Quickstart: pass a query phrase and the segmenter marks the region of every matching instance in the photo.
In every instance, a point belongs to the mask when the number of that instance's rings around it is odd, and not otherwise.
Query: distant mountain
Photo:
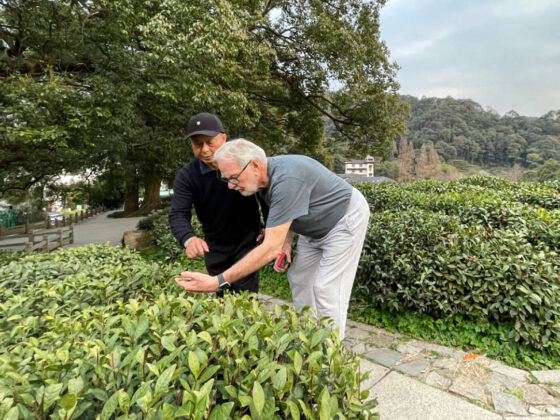
[[[402,96],[402,99],[410,103],[411,109],[411,116],[407,124],[407,137],[417,151],[424,143],[432,142],[440,157],[447,161],[458,159],[485,165],[499,165],[510,166],[516,164],[526,167],[537,167],[550,158],[560,161],[560,110],[550,112],[540,117],[525,117],[512,110],[503,116],[490,109],[485,110],[481,105],[471,100],[455,99],[451,97],[441,98],[418,98],[411,96]]]

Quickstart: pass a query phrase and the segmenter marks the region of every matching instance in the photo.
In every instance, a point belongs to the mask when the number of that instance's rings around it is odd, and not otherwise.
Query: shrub
[[[139,220],[137,227],[139,229],[148,230],[152,232],[151,236],[153,244],[162,250],[167,260],[175,260],[184,254],[184,248],[181,247],[171,232],[168,220],[169,207],[159,212],[146,218]],[[204,236],[200,222],[194,213],[191,222],[197,236],[204,239]]]
[[[560,348],[560,283],[556,268],[560,262],[556,251],[538,249],[516,231],[491,229],[478,225],[466,226],[461,224],[459,217],[414,210],[406,212],[374,214],[371,219],[354,290],[355,297],[372,305],[396,310],[411,309],[439,317],[461,314],[474,318],[481,316],[498,321],[511,321],[515,323],[511,335],[513,339],[526,341],[538,348],[554,346]]]
[[[260,303],[247,294],[214,299],[204,295],[187,295],[171,281],[170,273],[179,268],[144,262],[135,252],[99,245],[48,254],[25,256],[19,262],[2,266],[0,292],[13,291],[6,301],[0,304],[0,408],[8,417],[33,418],[121,418],[241,418],[249,413],[254,418],[314,417],[318,411],[321,418],[350,417],[365,418],[375,402],[362,403],[368,394],[359,392],[358,360],[347,352],[334,333],[321,327],[321,322],[306,312],[301,317],[287,307],[276,307],[274,312],[264,311]]]

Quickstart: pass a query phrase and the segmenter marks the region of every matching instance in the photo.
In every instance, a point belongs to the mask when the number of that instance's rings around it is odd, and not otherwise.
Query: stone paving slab
[[[396,340],[393,336],[381,333],[377,333],[372,335],[368,338],[368,343],[376,347],[381,348],[387,348],[391,347]]]
[[[540,383],[560,383],[560,370],[540,370],[538,371],[531,371],[531,372],[536,378]]]
[[[447,378],[448,377],[443,376],[436,372],[428,372],[424,379],[424,381],[426,384],[439,389],[447,390],[452,383],[451,379]]]
[[[429,363],[425,360],[417,360],[407,363],[395,365],[395,369],[402,373],[406,374],[410,376],[418,376],[429,367]]]
[[[387,331],[385,329],[381,328],[371,325],[355,321],[348,319],[346,325],[347,328],[358,328],[379,334],[383,334],[391,336],[396,339],[403,337],[401,334]]]
[[[513,416],[507,416],[502,419],[507,420],[534,420],[539,418],[543,420],[560,420],[560,417],[552,417],[548,416],[544,417],[531,417],[523,416],[525,417]]]
[[[491,380],[490,385],[496,386],[498,387],[502,387],[509,390],[513,390],[517,388],[523,384],[523,382],[511,377],[495,371],[493,371],[491,376]]]
[[[439,354],[451,357],[458,360],[462,360],[467,353],[462,351],[455,350],[451,348],[436,344],[420,340],[413,340],[408,343],[409,344],[422,349],[435,352]]]
[[[360,355],[364,354],[372,350],[374,347],[368,344],[363,342],[363,341],[345,338],[344,343],[347,349],[348,349]]]
[[[492,391],[492,399],[495,410],[499,413],[508,413],[520,415],[527,415],[527,412],[524,407],[522,403],[516,396],[508,394],[498,391]]]
[[[515,379],[524,383],[528,382],[528,372],[520,369],[514,368],[497,362],[493,362],[489,366],[492,371],[497,372]]]
[[[378,409],[381,420],[453,420],[457,419],[466,420],[501,420],[502,416],[489,411],[463,400],[444,391],[439,390],[396,372],[391,372],[372,388],[373,395],[378,401]]]
[[[397,351],[408,354],[417,354],[423,351],[423,349],[419,347],[406,343],[402,343],[397,346]]]
[[[345,334],[345,338],[360,340],[368,340],[370,337],[372,333],[366,330],[365,330],[358,328],[346,328]]]
[[[520,388],[523,394],[523,399],[526,403],[534,405],[560,405],[560,400],[559,400],[551,395],[544,389],[538,385],[534,384],[523,384]]]
[[[389,368],[396,364],[398,362],[403,359],[404,355],[396,351],[391,350],[387,349],[375,349],[364,355],[368,358],[372,360],[376,363]]]
[[[452,384],[448,390],[456,394],[481,403],[486,404],[489,402],[486,393],[486,389],[484,385],[471,379],[471,378],[464,376],[459,376],[454,380]]]

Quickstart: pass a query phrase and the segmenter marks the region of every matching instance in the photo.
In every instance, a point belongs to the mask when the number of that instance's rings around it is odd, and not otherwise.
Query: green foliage
[[[93,168],[115,180],[121,197],[126,192],[127,212],[135,210],[138,190],[144,188],[147,206],[150,191],[163,180],[170,181],[178,168],[191,156],[189,143],[184,140],[186,120],[196,112],[209,111],[219,114],[231,136],[243,135],[261,144],[269,153],[298,152],[328,159],[329,155],[324,146],[326,117],[331,121],[339,136],[349,141],[355,148],[387,153],[394,139],[403,132],[408,109],[397,94],[396,65],[388,60],[388,49],[379,39],[379,3],[350,0],[327,3],[318,0],[262,1],[215,1],[209,9],[207,2],[172,0],[156,4],[134,0],[82,2],[57,1],[33,2],[19,0],[0,8],[1,38],[4,52],[0,57],[0,72],[3,82],[0,88],[0,146],[4,153],[0,159],[0,195],[13,189],[27,189],[30,185],[51,183],[53,175]],[[333,81],[338,88],[334,92],[329,89]]]
[[[535,181],[540,182],[560,180],[560,164],[557,160],[549,159],[545,163],[530,171],[526,172],[523,176],[523,180],[528,181]]]
[[[292,300],[291,292],[286,273],[279,273],[275,272],[271,265],[267,265],[260,270],[259,291],[264,294],[275,296],[288,301]]]
[[[407,123],[407,137],[418,151],[424,143],[432,142],[440,156],[446,161],[455,165],[462,160],[472,163],[509,166],[519,164],[524,167],[537,167],[549,159],[560,160],[560,111],[552,111],[538,118],[520,116],[514,112],[501,117],[492,110],[484,110],[481,105],[469,99],[439,98],[417,98],[405,95],[402,99],[409,103],[411,108],[411,117]],[[550,175],[550,168],[545,168],[542,172]],[[535,178],[527,180],[545,180]]]
[[[266,312],[251,295],[227,295],[222,299],[214,299],[204,295],[187,295],[171,281],[171,274],[180,268],[147,262],[129,250],[103,246],[90,246],[50,254],[28,255],[17,261],[0,266],[0,291],[6,298],[0,305],[0,394],[2,409],[10,413],[17,411],[22,418],[131,418],[241,418],[249,413],[252,418],[314,417],[317,410],[322,418],[365,418],[376,402],[362,403],[368,394],[359,392],[358,360],[347,352],[334,333],[321,327],[321,322],[306,312],[300,316],[287,307],[276,307],[274,312]]]
[[[560,195],[552,185],[513,183],[498,179],[476,177],[449,183],[427,182],[362,186],[373,211],[354,290],[354,297],[357,301],[396,311],[411,309],[437,317],[461,315],[471,319],[482,317],[497,322],[512,323],[509,339],[552,351],[560,349],[560,282],[558,278],[560,239]]]
[[[142,219],[138,223],[137,228],[143,230],[147,230],[152,232],[151,236],[153,244],[159,248],[167,260],[175,260],[183,255],[184,255],[184,250],[179,244],[171,232],[168,219],[169,208],[165,208],[152,215]],[[200,238],[204,238],[204,236],[200,222],[194,213],[193,214],[191,222],[196,234]]]

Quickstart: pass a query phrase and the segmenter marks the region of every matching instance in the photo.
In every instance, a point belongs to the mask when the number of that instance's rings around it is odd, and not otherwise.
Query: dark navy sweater
[[[178,171],[174,182],[172,203],[168,218],[172,233],[182,246],[189,238],[196,236],[191,223],[193,205],[209,246],[233,244],[245,237],[252,231],[259,232],[261,227],[261,221],[257,199],[258,194],[246,198],[238,192],[229,189],[226,183],[220,180],[218,171],[210,169],[198,159],[194,159]]]

